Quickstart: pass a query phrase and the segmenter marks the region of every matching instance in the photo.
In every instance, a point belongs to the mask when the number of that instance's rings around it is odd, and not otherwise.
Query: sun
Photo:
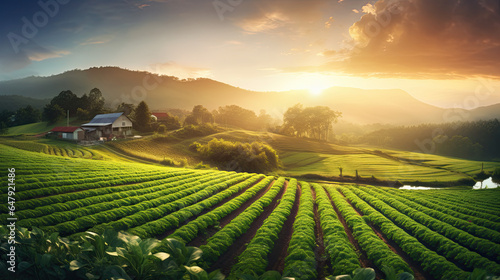
[[[314,86],[316,87],[309,87],[308,90],[311,95],[316,96],[320,95],[324,90],[326,88],[320,87]]]

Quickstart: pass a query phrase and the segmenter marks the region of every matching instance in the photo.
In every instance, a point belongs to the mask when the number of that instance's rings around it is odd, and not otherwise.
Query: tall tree
[[[48,104],[44,107],[42,116],[44,120],[50,123],[54,123],[61,119],[65,116],[66,112],[57,104]]]
[[[320,106],[303,108],[302,104],[298,104],[288,109],[284,115],[284,123],[283,130],[299,137],[303,136],[308,137],[315,138],[319,140],[328,140],[328,136],[330,133],[332,124],[336,122],[341,115],[341,113],[330,109],[329,107],[324,106]]]
[[[39,110],[35,109],[30,105],[27,106],[23,108],[18,109],[15,114],[15,122],[14,120],[15,125],[20,125],[38,122],[41,118],[41,114]]]
[[[68,90],[60,92],[56,97],[55,97],[51,100],[50,104],[53,105],[57,105],[65,111],[69,110],[70,111],[70,115],[75,115],[80,104],[80,99],[73,93],[69,90]],[[87,108],[82,108],[85,109]]]
[[[196,125],[204,123],[213,123],[214,119],[213,115],[204,106],[200,105],[196,105],[193,109],[191,114],[187,116],[184,122],[186,126],[187,125],[191,124]]]
[[[135,110],[134,115],[134,123],[135,129],[142,132],[146,132],[151,130],[151,113],[147,104],[143,101],[141,101]]]
[[[94,88],[89,92],[87,100],[88,104],[87,110],[92,114],[98,114],[103,112],[104,108],[105,100],[101,92],[98,88]]]

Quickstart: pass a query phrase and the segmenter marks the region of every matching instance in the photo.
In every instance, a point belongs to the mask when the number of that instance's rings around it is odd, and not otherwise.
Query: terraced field
[[[465,279],[474,269],[481,268],[494,275],[500,275],[500,190],[451,190],[411,191],[368,186],[331,184],[325,185],[288,178],[256,174],[160,167],[153,165],[63,157],[31,152],[0,144],[0,162],[2,178],[7,182],[8,168],[16,168],[15,212],[17,225],[29,228],[36,227],[74,239],[78,238],[86,231],[101,233],[108,227],[127,231],[142,238],[174,238],[185,244],[203,249],[203,262],[208,270],[220,269],[229,279],[238,279],[238,275],[249,273],[261,274],[268,270],[277,270],[284,275],[298,279],[322,279],[328,275],[347,274],[360,267],[374,267],[380,280],[384,277],[383,268],[388,265],[398,272],[410,272],[417,279]],[[0,220],[4,223],[9,216],[9,204],[1,204]],[[0,199],[7,202],[7,187],[0,189]]]

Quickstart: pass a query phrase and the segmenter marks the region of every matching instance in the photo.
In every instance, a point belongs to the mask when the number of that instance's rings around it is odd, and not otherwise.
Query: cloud
[[[379,0],[374,5],[366,4],[362,10],[364,15],[349,28],[351,50],[346,59],[331,61],[321,66],[311,68],[311,71],[336,71],[365,76],[394,77],[423,79],[432,78],[443,79],[481,76],[500,79],[500,19],[499,0],[471,0],[467,1],[455,0]]]
[[[287,31],[298,32],[303,32],[304,27],[322,17],[323,8],[327,5],[327,1],[321,0],[312,0],[305,2],[302,0],[276,0],[272,1],[264,0],[255,0],[251,1],[244,1],[236,7],[233,12],[225,14],[228,18],[247,33],[275,32],[285,27]]]
[[[263,32],[275,29],[286,25],[289,20],[287,16],[279,12],[274,12],[272,13],[268,13],[256,18],[245,19],[240,22],[239,25],[242,29],[249,33],[256,33]]]
[[[22,45],[17,53],[3,45],[0,51],[0,66],[1,72],[5,73],[12,72],[22,69],[28,66],[35,61],[37,62],[53,58],[62,57],[70,54],[70,52],[65,50],[52,50],[41,46],[32,41],[31,41],[25,45]]]
[[[333,17],[329,17],[329,18],[325,23],[325,28],[330,28],[332,24],[334,21]]]
[[[88,39],[84,42],[80,43],[80,45],[89,45],[104,44],[109,42],[115,37],[111,35],[102,35],[104,36],[99,36],[90,38]]]
[[[28,54],[28,58],[32,61],[42,61],[47,59],[61,57],[70,54],[70,52],[68,51],[33,51]]]
[[[160,74],[178,77],[180,79],[198,78],[203,77],[211,77],[212,75],[211,70],[207,68],[203,68],[181,65],[175,62],[171,61],[170,62],[154,64],[150,66],[155,72]]]

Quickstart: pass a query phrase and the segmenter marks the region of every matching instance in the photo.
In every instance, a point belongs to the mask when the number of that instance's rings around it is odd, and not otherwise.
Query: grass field
[[[373,176],[380,180],[399,181],[408,183],[421,182],[455,182],[462,179],[470,178],[481,171],[481,165],[484,164],[484,171],[491,173],[496,167],[500,167],[500,163],[494,162],[480,162],[446,157],[435,155],[391,150],[361,146],[345,146],[305,139],[289,137],[266,132],[257,132],[241,130],[230,130],[207,136],[169,142],[155,142],[153,136],[138,140],[118,142],[113,145],[134,156],[155,161],[160,161],[165,157],[177,160],[186,159],[189,164],[193,165],[200,161],[196,154],[188,150],[188,146],[195,141],[204,144],[215,138],[231,141],[248,142],[259,141],[269,144],[278,152],[284,168],[280,174],[286,176],[301,176],[307,174],[315,174],[323,176],[340,176],[339,167],[343,167],[343,176],[355,176],[357,170],[359,176],[369,178]]]
[[[107,227],[127,231],[142,238],[174,238],[187,245],[199,247],[204,251],[200,264],[209,271],[219,269],[230,279],[236,279],[244,273],[262,274],[265,270],[278,270],[282,275],[301,279],[322,279],[326,276],[348,273],[359,267],[374,267],[379,278],[383,277],[382,267],[389,266],[399,272],[410,272],[417,279],[465,279],[472,270],[481,268],[500,276],[500,203],[498,197],[500,190],[453,190],[409,191],[365,185],[337,184],[317,184],[288,178],[245,173],[165,167],[112,160],[95,160],[59,156],[27,151],[0,144],[0,160],[2,179],[13,178],[7,173],[15,173],[15,214],[17,225],[29,228],[36,226],[49,233],[55,232],[73,239],[79,239],[85,231],[103,233]],[[1,204],[0,220],[9,217],[7,204]],[[0,189],[1,200],[7,201],[8,191],[7,187]],[[370,161],[361,154],[354,154],[352,160]],[[64,270],[64,262],[52,261]]]
[[[53,128],[59,126],[67,126],[67,119],[63,119],[53,124],[49,124],[46,122],[41,122],[11,127],[8,129],[7,136],[18,135],[35,135],[43,133],[49,131]],[[74,125],[77,126],[82,124],[74,118],[70,118],[70,125]]]
[[[258,132],[243,130],[227,130],[218,133],[202,137],[196,137],[185,139],[165,138],[161,135],[153,135],[133,140],[122,140],[110,142],[103,147],[83,147],[64,141],[51,141],[43,138],[37,139],[28,137],[24,140],[9,138],[0,139],[2,143],[27,150],[66,156],[100,159],[149,162],[158,163],[166,159],[174,161],[178,165],[186,165],[194,166],[202,161],[196,153],[189,150],[189,145],[195,141],[204,144],[215,138],[229,141],[250,142],[257,141],[267,143],[277,151],[284,167],[278,174],[285,176],[302,176],[308,174],[314,174],[329,177],[336,177],[340,175],[339,166],[342,170],[343,176],[355,177],[356,173],[363,178],[369,178],[374,177],[379,180],[390,181],[398,181],[408,184],[446,182],[455,182],[465,179],[470,179],[484,167],[484,171],[490,173],[496,168],[500,167],[500,162],[481,162],[413,152],[391,150],[366,146],[346,146],[300,138],[289,137],[267,132]]]

